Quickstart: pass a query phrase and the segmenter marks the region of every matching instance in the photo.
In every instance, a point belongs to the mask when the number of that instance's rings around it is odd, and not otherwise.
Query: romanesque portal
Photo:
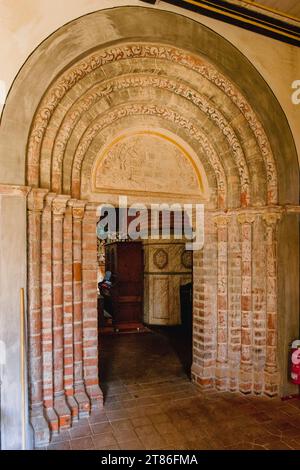
[[[205,244],[202,250],[194,253],[193,278],[193,378],[200,386],[247,393],[277,395],[282,381],[278,344],[278,229],[289,217],[284,194],[277,171],[278,165],[265,125],[241,89],[216,61],[201,52],[200,42],[194,47],[145,31],[144,36],[138,25],[142,21],[143,9],[137,8],[132,17],[138,31],[123,33],[111,43],[103,40],[93,47],[86,47],[54,73],[34,111],[27,143],[26,161],[28,257],[28,308],[30,411],[37,446],[49,441],[49,432],[71,426],[71,422],[104,405],[98,377],[98,353],[96,281],[97,246],[95,226],[97,219],[96,208],[101,202],[115,203],[118,194],[126,194],[131,201],[149,199],[201,202],[205,203]],[[121,22],[120,9],[112,9],[101,18],[101,12],[88,19],[94,28],[103,21]],[[186,31],[193,30],[192,22],[177,15],[154,12],[162,22],[179,22]],[[199,34],[214,35],[198,25]],[[69,36],[63,27],[56,35]],[[81,28],[79,19],[73,28]]]

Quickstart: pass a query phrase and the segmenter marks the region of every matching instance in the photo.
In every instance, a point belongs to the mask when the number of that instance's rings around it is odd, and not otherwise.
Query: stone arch
[[[41,445],[49,439],[48,422],[52,431],[66,427],[102,404],[102,394],[98,385],[95,286],[95,208],[91,201],[81,200],[82,176],[87,180],[99,147],[107,145],[107,129],[124,125],[131,129],[140,121],[144,128],[158,126],[179,135],[197,154],[211,190],[210,200],[207,205],[204,250],[194,256],[194,342],[193,379],[201,385],[227,390],[275,395],[287,391],[285,358],[288,344],[295,330],[286,319],[287,311],[296,322],[299,287],[297,283],[297,258],[289,271],[284,262],[279,270],[278,263],[288,253],[283,241],[290,230],[294,234],[292,248],[297,253],[297,223],[287,212],[286,204],[298,204],[298,166],[293,139],[280,106],[261,76],[242,54],[223,38],[202,25],[177,14],[138,7],[121,7],[98,12],[78,19],[61,28],[40,45],[21,70],[8,97],[0,129],[0,157],[3,183],[28,187],[28,290],[30,410],[37,445]],[[279,297],[280,288],[291,290],[293,298]],[[101,32],[109,25],[112,36],[110,42]],[[87,37],[84,33],[87,29],[94,32]],[[257,94],[250,94],[254,86]],[[12,158],[7,161],[7,150]]]

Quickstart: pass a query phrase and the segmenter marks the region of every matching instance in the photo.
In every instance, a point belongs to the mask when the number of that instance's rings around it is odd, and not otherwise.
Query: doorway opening
[[[186,239],[176,239],[176,223],[178,228],[179,215],[174,212],[167,214],[162,211],[158,214],[158,226],[149,233],[148,228],[153,219],[149,209],[145,219],[139,211],[138,238],[133,240],[122,232],[119,221],[124,221],[123,209],[117,209],[116,233],[107,233],[109,229],[102,224],[108,213],[104,206],[97,225],[98,251],[98,312],[100,364],[99,363],[100,379],[104,393],[112,382],[121,381],[139,383],[155,383],[164,379],[171,380],[180,378],[186,380],[191,378],[192,352],[192,268],[193,262],[192,251],[186,250]],[[130,232],[130,225],[135,218],[126,213],[126,227]],[[188,218],[181,214],[182,226],[182,233],[187,233],[183,225],[187,223]],[[169,238],[165,237],[167,224],[169,225]]]

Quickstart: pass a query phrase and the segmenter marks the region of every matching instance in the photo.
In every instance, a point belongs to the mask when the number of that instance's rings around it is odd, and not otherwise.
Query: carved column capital
[[[45,197],[49,191],[50,190],[38,188],[33,188],[29,193],[27,199],[27,206],[29,210],[29,211],[36,212],[41,212],[44,206],[44,201]]]
[[[68,200],[69,200],[69,196],[65,195],[59,195],[54,198],[52,202],[52,210],[54,215],[59,216],[63,216],[65,212]]]
[[[277,224],[277,223],[281,218],[282,214],[278,212],[265,212],[267,213],[263,214],[263,219],[268,227],[270,227],[274,228]]]
[[[238,214],[237,219],[239,223],[239,224],[243,225],[245,224],[249,224],[249,225],[253,223],[255,219],[255,215],[253,213],[249,213],[245,212],[246,213],[242,213]]]
[[[77,199],[72,199],[68,201],[68,206],[72,208],[72,214],[74,219],[83,219],[84,213],[85,211],[86,201],[76,200]]]
[[[216,227],[222,227],[227,226],[227,225],[229,221],[229,216],[224,214],[219,214],[213,218],[214,223],[218,226]]]
[[[52,203],[55,197],[56,199],[57,195],[57,194],[52,192],[50,193],[48,193],[45,198],[45,207],[50,208],[52,207]]]

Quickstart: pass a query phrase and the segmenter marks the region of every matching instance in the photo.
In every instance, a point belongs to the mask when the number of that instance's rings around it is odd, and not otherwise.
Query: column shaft
[[[53,354],[54,376],[54,402],[55,410],[59,418],[59,424],[60,428],[68,428],[71,424],[71,416],[69,407],[67,405],[64,390],[64,344],[63,321],[63,220],[68,196],[57,196],[53,202],[53,229],[52,252],[53,297]]]
[[[216,387],[220,390],[226,390],[228,385],[228,233],[227,224],[229,219],[225,216],[220,215],[215,218],[215,222],[217,225],[217,351],[216,374]]]
[[[45,205],[42,215],[41,266],[41,278],[42,332],[43,371],[43,400],[46,412],[48,422],[52,431],[58,431],[59,425],[57,416],[54,410],[53,361],[53,338],[52,305],[52,204],[55,194],[50,193],[46,196]]]
[[[41,266],[40,262],[41,258],[41,212],[43,208],[44,198],[48,190],[32,189],[28,197],[28,336],[29,358],[29,380],[30,388],[29,392],[30,402],[30,417],[34,432],[34,441],[36,446],[48,445],[49,439],[49,428],[44,416],[43,403],[43,388],[42,383],[43,379],[42,362],[42,347],[41,338],[42,330],[41,307]]]
[[[98,323],[97,300],[97,254],[96,217],[96,208],[89,204],[85,209],[85,213],[83,221],[82,265],[82,287],[83,297],[82,301],[83,309],[83,363],[85,387],[91,402],[92,409],[102,408],[103,404],[103,398],[102,393],[99,387],[98,364]]]
[[[75,398],[78,404],[79,412],[79,417],[88,416],[90,409],[90,402],[84,385],[83,366],[83,323],[82,300],[82,221],[84,214],[85,203],[81,201],[71,200],[70,205],[72,206],[73,224],[73,323],[74,345],[74,380]]]
[[[64,218],[63,235],[64,239],[63,254],[63,315],[64,349],[64,388],[68,405],[71,411],[72,421],[78,421],[78,405],[74,397],[74,358],[73,343],[74,339],[73,324],[73,243],[72,239],[73,235],[72,222],[72,208],[67,206]]]
[[[267,323],[266,328],[266,358],[264,380],[264,392],[271,397],[278,393],[279,380],[277,350],[277,335],[278,331],[277,324],[278,320],[277,309],[277,241],[276,239],[277,223],[281,215],[278,213],[266,213],[264,217],[266,225],[266,284],[267,297],[266,314],[266,319]]]
[[[238,220],[241,225],[241,355],[240,378],[240,391],[243,393],[251,393],[253,385],[253,360],[252,356],[253,352],[253,333],[252,290],[252,224],[254,220],[254,215],[245,213],[238,216]]]

